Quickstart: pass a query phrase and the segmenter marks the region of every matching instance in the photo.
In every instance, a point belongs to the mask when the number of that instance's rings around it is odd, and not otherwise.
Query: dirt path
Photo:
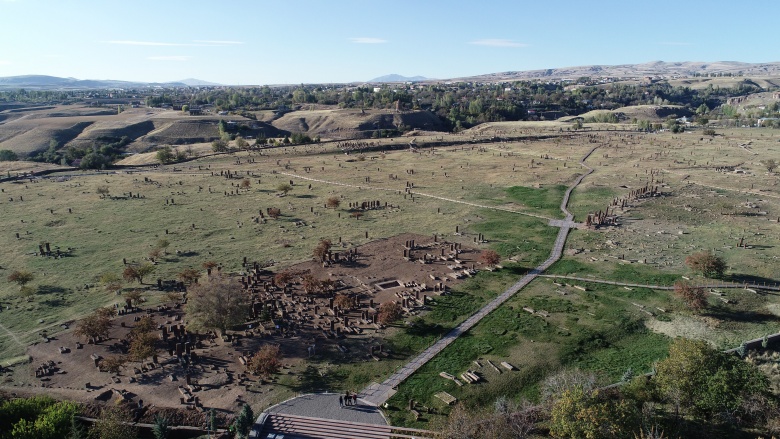
[[[570,229],[576,226],[573,220],[573,214],[569,212],[567,208],[571,192],[576,188],[587,175],[595,171],[584,163],[587,159],[599,146],[595,146],[580,161],[581,165],[589,170],[574,181],[565,193],[560,208],[566,216],[565,220],[558,220],[550,221],[551,226],[561,227],[548,259],[528,273],[497,297],[409,362],[400,368],[387,379],[381,383],[373,383],[359,393],[360,398],[370,404],[379,406],[387,401],[395,392],[395,388],[464,333],[468,331],[486,316],[500,306],[542,273],[560,258]]]

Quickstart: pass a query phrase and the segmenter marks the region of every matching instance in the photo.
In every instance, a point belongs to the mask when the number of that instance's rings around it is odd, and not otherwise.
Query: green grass
[[[564,257],[547,270],[546,274],[568,275],[579,277],[592,277],[602,280],[617,281],[629,283],[651,285],[670,286],[680,279],[680,274],[661,271],[649,265],[637,264],[626,264],[601,262],[597,264],[584,262],[570,257]]]
[[[564,185],[552,185],[539,188],[535,188],[520,186],[514,186],[506,189],[507,196],[514,202],[533,208],[537,209],[536,212],[544,215],[548,215],[555,218],[562,216],[560,205],[567,187]]]

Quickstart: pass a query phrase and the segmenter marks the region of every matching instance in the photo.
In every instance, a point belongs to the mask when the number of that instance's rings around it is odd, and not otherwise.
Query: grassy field
[[[122,299],[106,292],[98,280],[103,273],[121,274],[124,262],[143,262],[161,239],[170,243],[147,282],[172,278],[185,267],[200,268],[203,261],[219,261],[228,272],[241,272],[241,260],[273,261],[274,271],[309,258],[319,239],[330,239],[346,248],[403,232],[445,235],[448,240],[500,251],[503,270],[482,273],[456,288],[452,295],[438,297],[430,312],[388,330],[382,337],[393,355],[377,363],[349,362],[339,358],[322,358],[307,363],[300,378],[283,375],[277,380],[291,391],[359,389],[386,376],[548,257],[558,229],[547,226],[547,219],[562,218],[559,204],[565,188],[584,171],[577,162],[591,148],[599,146],[587,162],[595,170],[574,193],[569,207],[579,222],[589,213],[606,209],[612,200],[650,183],[659,186],[660,197],[631,201],[618,213],[621,227],[572,230],[563,257],[549,273],[649,284],[669,284],[691,274],[682,262],[689,253],[707,248],[725,257],[730,267],[726,275],[733,280],[776,281],[780,236],[775,232],[780,209],[777,176],[761,168],[760,160],[780,157],[780,135],[771,130],[727,130],[712,138],[696,133],[639,134],[602,124],[592,125],[604,131],[569,132],[570,123],[490,123],[457,135],[418,135],[416,152],[407,147],[408,138],[377,140],[372,151],[342,151],[335,142],[205,157],[177,165],[102,173],[77,172],[41,180],[1,183],[0,253],[0,363],[20,358],[42,330],[61,331],[60,324]],[[538,278],[400,386],[388,412],[392,423],[412,424],[411,416],[403,409],[411,398],[444,414],[448,409],[431,395],[443,389],[471,405],[488,405],[499,395],[536,398],[538,382],[553,369],[575,366],[600,372],[606,382],[617,381],[628,368],[639,374],[664,355],[670,338],[679,335],[702,338],[724,348],[777,330],[778,296],[728,290],[728,305],[713,295],[707,311],[693,315],[668,291],[577,283],[587,291]],[[437,375],[443,371],[457,375],[475,367],[486,382],[459,387]],[[31,297],[20,297],[20,287],[4,280],[14,270],[30,270],[34,275]],[[389,208],[368,211],[359,219],[351,218],[349,204],[376,200]],[[43,242],[66,253],[59,260],[34,255]],[[518,370],[499,374],[485,365],[486,360],[511,362]],[[258,218],[269,207],[281,208],[280,219]],[[341,199],[339,209],[327,209],[324,202],[332,196]],[[278,186],[292,182],[292,190],[284,196]],[[733,166],[745,172],[719,171],[722,166]],[[460,143],[432,148],[431,144],[444,141]],[[109,196],[100,196],[97,188],[108,188]],[[474,243],[480,232],[487,242]],[[748,248],[736,247],[742,237]],[[161,293],[147,293],[153,302]],[[126,283],[125,289],[146,286]],[[492,143],[472,143],[496,137]],[[197,151],[208,152],[208,143]]]

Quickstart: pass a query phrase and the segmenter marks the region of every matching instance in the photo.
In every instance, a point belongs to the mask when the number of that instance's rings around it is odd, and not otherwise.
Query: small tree
[[[339,294],[334,299],[334,305],[343,310],[350,310],[356,307],[358,303],[357,297],[351,295]]]
[[[158,352],[155,345],[158,338],[153,332],[143,332],[134,337],[131,342],[129,351],[130,357],[136,361],[142,361],[153,356]]]
[[[105,290],[110,293],[118,294],[118,293],[122,288],[122,279],[116,274],[111,272],[107,272],[100,276],[100,281],[104,286]]]
[[[328,253],[333,243],[329,240],[325,239],[321,240],[315,249],[314,248],[313,254],[315,258],[318,262],[324,262],[327,258]]]
[[[139,305],[143,298],[142,296],[142,292],[139,290],[134,289],[125,293],[124,298],[131,301],[131,303],[137,306]]]
[[[177,274],[177,278],[181,281],[186,284],[191,284],[195,282],[200,277],[200,273],[196,270],[191,268],[186,268]]]
[[[124,366],[126,361],[123,357],[119,356],[111,356],[105,358],[101,360],[100,365],[101,369],[109,373],[114,374],[118,374]]]
[[[293,281],[294,273],[290,270],[284,270],[279,272],[274,275],[273,281],[274,285],[280,288],[283,288]]]
[[[288,195],[286,194],[294,188],[288,183],[281,183],[276,187],[277,191],[281,192],[285,195]]]
[[[242,137],[238,136],[240,137],[236,137],[235,142],[237,148],[242,149],[246,149],[249,147],[249,143]]]
[[[493,250],[488,249],[482,251],[479,258],[480,262],[489,266],[493,266],[497,265],[500,261],[500,256],[497,252]]]
[[[157,151],[156,156],[157,160],[162,164],[168,164],[173,162],[176,160],[176,156],[173,152],[170,146],[165,146]]]
[[[703,309],[707,306],[707,299],[706,294],[703,288],[695,287],[687,282],[676,282],[674,286],[675,295],[682,300],[689,309],[695,312],[697,312]]]
[[[722,257],[714,255],[712,252],[706,251],[702,251],[688,256],[685,260],[685,264],[693,271],[700,274],[705,277],[712,278],[722,278],[727,267],[725,262]]]
[[[7,278],[9,282],[13,282],[19,284],[20,288],[23,287],[34,279],[34,276],[31,272],[22,270],[15,270]]]
[[[394,302],[384,302],[379,308],[377,319],[380,323],[387,325],[397,320],[401,317],[403,313],[403,309],[398,303]]]
[[[765,167],[767,171],[771,173],[777,168],[778,164],[777,160],[773,159],[768,159],[761,162]]]
[[[236,417],[234,424],[234,430],[236,434],[236,439],[245,439],[248,437],[250,429],[251,429],[255,421],[254,414],[251,408],[247,403],[242,408],[242,409]]]
[[[124,279],[129,282],[133,281],[137,281],[143,285],[143,278],[153,272],[155,268],[154,265],[147,263],[139,265],[129,265],[124,269],[123,274]]]
[[[101,199],[108,197],[110,190],[108,186],[98,186],[96,190],[96,191],[100,196]]]
[[[95,423],[90,430],[90,437],[102,439],[137,439],[137,429],[132,426],[132,418],[122,407],[107,405],[102,408],[100,415]]]
[[[269,208],[267,211],[268,214],[271,218],[276,219],[281,215],[281,210],[278,208]]]
[[[110,329],[112,328],[113,324],[111,319],[116,311],[112,308],[99,308],[91,314],[84,318],[78,323],[74,333],[78,336],[83,337],[88,340],[91,339],[95,339],[103,337],[108,338]]]
[[[241,182],[240,187],[243,189],[248,191],[251,187],[251,182],[249,178],[244,178]]]
[[[228,143],[226,140],[220,139],[212,142],[212,150],[217,153],[227,152],[228,150]]]
[[[281,355],[279,346],[277,345],[266,344],[262,346],[258,352],[250,358],[247,364],[247,370],[251,373],[266,378],[278,371],[281,365],[280,360]]]
[[[322,282],[317,278],[313,275],[309,273],[303,276],[302,281],[302,285],[305,293],[310,294],[317,294],[323,291],[323,287]]]
[[[190,286],[187,298],[186,311],[194,328],[219,331],[223,335],[228,328],[244,322],[250,314],[252,299],[236,279],[217,275],[213,275],[206,280]]]
[[[154,416],[154,421],[152,429],[155,439],[167,439],[170,433],[168,419],[162,415],[158,414]]]
[[[338,208],[340,204],[340,200],[339,197],[333,196],[334,197],[329,197],[326,201],[326,207],[329,208],[334,208],[332,209]]]

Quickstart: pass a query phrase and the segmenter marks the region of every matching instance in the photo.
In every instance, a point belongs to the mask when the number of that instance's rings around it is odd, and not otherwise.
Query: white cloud
[[[359,37],[357,38],[350,38],[350,41],[354,43],[363,44],[378,44],[387,43],[388,41],[384,39],[379,38],[367,37]]]
[[[164,42],[139,41],[138,41],[132,40],[112,40],[106,42],[110,44],[122,45],[145,46],[186,46],[187,44],[172,43]]]
[[[195,43],[202,43],[212,45],[240,45],[245,44],[244,42],[240,41],[218,40],[194,40]]]
[[[505,39],[481,39],[479,40],[472,41],[467,44],[474,45],[495,47],[527,47],[530,45]]]
[[[159,61],[187,61],[191,59],[192,57],[190,56],[176,55],[173,55],[169,56],[153,56],[147,57],[148,60]]]

